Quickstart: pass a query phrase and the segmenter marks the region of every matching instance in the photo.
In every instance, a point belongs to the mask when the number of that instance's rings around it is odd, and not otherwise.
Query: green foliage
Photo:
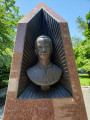
[[[85,69],[85,70],[89,75],[90,67],[90,40],[85,41],[87,40],[85,40],[81,42],[81,45],[77,45],[75,49],[74,47],[74,50],[75,58],[78,69],[78,70]]]
[[[85,40],[79,42],[81,43],[79,44],[75,46],[74,45],[74,50],[75,58],[78,70],[85,69],[85,70],[88,74],[90,78],[90,10],[87,15],[86,13],[85,21],[84,19],[83,19],[79,16],[76,21],[77,25],[78,23],[78,28],[82,33],[83,36],[84,34]],[[78,39],[75,38],[75,39],[78,43]]]
[[[74,36],[71,38],[73,47],[74,49],[76,46],[81,44],[82,39],[80,37]]]
[[[15,39],[16,32],[17,22],[23,17],[18,14],[19,12],[19,7],[16,7],[15,5],[15,1],[13,0],[0,0],[0,48],[1,50],[5,50],[7,47],[12,49],[13,47],[14,40],[13,42],[14,38]]]
[[[87,25],[85,20],[84,20],[79,16],[76,21],[76,22],[78,25],[78,30],[82,32],[83,31],[87,28]]]
[[[82,33],[82,35],[84,35],[86,39],[90,40],[90,10],[87,15],[86,13],[85,21],[84,19],[83,19],[79,16],[76,21],[77,25],[78,23],[78,28]]]
[[[11,62],[11,58],[14,45],[14,41],[16,33],[17,23],[23,16],[24,15],[19,15],[19,7],[15,6],[15,0],[0,0],[0,76],[3,76],[1,77],[0,77],[0,81],[2,81],[4,79],[8,79],[8,77],[5,78],[4,72],[7,71],[8,75],[9,74]],[[8,76],[7,74],[6,76]],[[3,70],[4,69],[6,70]]]

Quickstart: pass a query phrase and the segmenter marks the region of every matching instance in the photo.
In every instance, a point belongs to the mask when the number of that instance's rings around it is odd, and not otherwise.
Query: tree
[[[74,49],[76,46],[81,44],[82,39],[81,38],[77,36],[74,36],[71,38],[73,47]]]
[[[78,70],[85,69],[85,70],[88,74],[90,77],[90,41],[88,41],[90,40],[86,41],[85,40],[81,42],[81,45],[77,45],[75,49],[74,47],[74,50],[75,58],[78,69]]]
[[[11,63],[11,58],[14,45],[14,41],[16,33],[17,23],[23,16],[24,15],[19,15],[19,7],[15,6],[15,0],[0,0],[0,80],[3,81],[1,80],[6,79],[6,78],[5,74],[4,76],[2,75],[6,72],[8,74],[9,74],[10,67]],[[7,80],[8,78],[8,77],[7,75]]]
[[[86,15],[85,20],[80,17],[80,15],[77,19],[76,22],[78,25],[79,32],[80,30],[82,33],[82,35],[84,35],[86,39],[86,40],[90,40],[90,10],[87,15],[86,13]]]
[[[84,20],[79,16],[76,21],[76,22],[78,25],[79,32],[80,31],[83,33],[81,34],[85,36],[85,40],[81,41],[80,44],[75,47],[74,46],[74,51],[76,63],[78,68],[78,70],[85,69],[85,70],[88,74],[90,78],[90,10],[88,14],[86,14],[86,19]]]

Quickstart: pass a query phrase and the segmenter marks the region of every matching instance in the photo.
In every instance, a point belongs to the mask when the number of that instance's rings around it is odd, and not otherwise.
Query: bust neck
[[[39,59],[39,63],[44,66],[47,66],[50,62],[50,58],[48,59]]]

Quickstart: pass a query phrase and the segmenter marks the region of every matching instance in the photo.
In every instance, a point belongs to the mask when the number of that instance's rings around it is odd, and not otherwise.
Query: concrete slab
[[[88,120],[90,120],[90,87],[82,87],[82,91],[84,99],[86,110],[87,112]]]

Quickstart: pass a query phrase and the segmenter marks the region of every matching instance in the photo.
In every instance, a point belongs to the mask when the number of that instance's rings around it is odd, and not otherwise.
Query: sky
[[[43,2],[52,9],[59,15],[67,21],[68,23],[70,34],[71,37],[76,36],[81,37],[83,40],[84,38],[79,31],[78,31],[76,22],[75,22],[78,16],[83,17],[81,18],[85,19],[85,15],[90,11],[90,0],[43,0],[41,1]],[[26,15],[28,13],[36,6],[41,2],[40,0],[16,0],[16,6],[19,6],[20,7],[19,11],[20,13],[18,14],[22,15],[20,14]]]

